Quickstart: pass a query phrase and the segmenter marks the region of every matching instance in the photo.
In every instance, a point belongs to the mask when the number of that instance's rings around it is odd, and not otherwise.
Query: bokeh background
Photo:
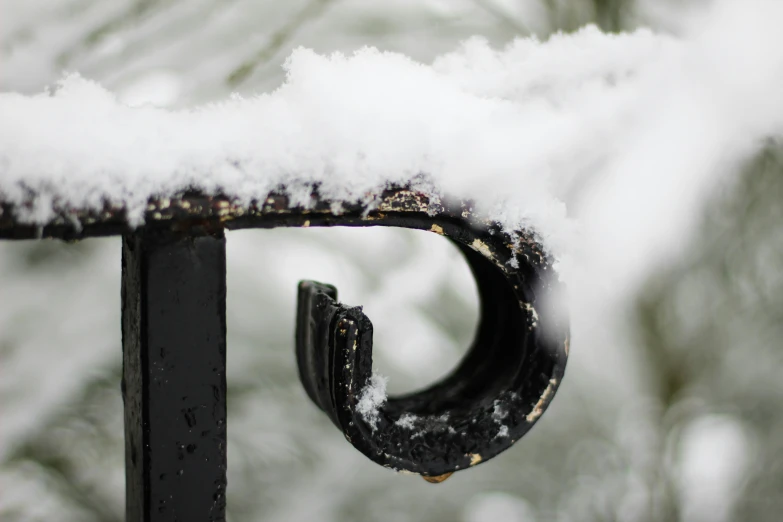
[[[363,229],[241,231],[228,234],[229,447],[228,512],[229,521],[640,521],[779,521],[783,512],[783,151],[773,143],[744,166],[735,184],[712,195],[695,237],[646,279],[625,314],[606,319],[606,335],[574,335],[567,377],[548,412],[524,440],[499,457],[436,486],[377,467],[353,449],[306,397],[296,377],[293,340],[296,282],[305,278],[336,284],[344,302],[364,305],[376,328],[376,368],[388,377],[390,393],[414,390],[449,372],[468,345],[477,321],[476,289],[459,253],[442,238],[412,231]],[[285,2],[239,0],[1,0],[0,5],[0,90],[38,93],[69,70],[99,81],[127,104],[180,108],[215,100],[273,90],[285,79],[281,65],[294,47],[307,46],[319,52],[351,51],[367,44],[401,52],[426,63],[476,33],[498,46],[513,38],[574,30],[591,22],[610,32],[645,26],[676,34],[682,17],[710,0],[289,0]],[[0,518],[4,521],[122,521],[124,512],[120,321],[120,240],[110,237],[69,244],[54,241],[0,242]]]

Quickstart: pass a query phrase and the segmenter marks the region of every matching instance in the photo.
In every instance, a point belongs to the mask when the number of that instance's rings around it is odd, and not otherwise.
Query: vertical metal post
[[[122,264],[123,397],[125,410],[126,465],[126,518],[128,522],[225,521],[226,456],[226,403],[225,238],[221,230],[215,235],[176,237],[170,234],[147,232],[123,237]]]

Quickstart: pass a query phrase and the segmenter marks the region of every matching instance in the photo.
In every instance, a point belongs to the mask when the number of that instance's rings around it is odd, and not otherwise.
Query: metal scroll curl
[[[558,284],[553,277],[550,262],[540,246],[527,232],[519,231],[512,236],[489,223],[478,227],[467,211],[418,214],[415,195],[396,194],[398,198],[414,197],[405,210],[394,213],[379,213],[368,224],[427,229],[451,239],[462,251],[476,280],[480,299],[480,322],[472,346],[454,371],[428,388],[406,395],[388,398],[381,406],[366,400],[365,394],[372,392],[373,324],[360,308],[338,303],[336,287],[307,280],[299,284],[296,349],[300,378],[311,400],[323,410],[354,447],[378,464],[399,471],[421,474],[428,482],[441,482],[454,472],[485,462],[504,451],[529,431],[549,405],[563,378],[568,353],[569,333],[554,300],[544,298]]]

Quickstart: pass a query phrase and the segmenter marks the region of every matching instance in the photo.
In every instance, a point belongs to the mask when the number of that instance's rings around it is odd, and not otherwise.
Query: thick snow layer
[[[260,198],[280,183],[294,189],[318,181],[326,195],[339,200],[357,199],[390,183],[402,184],[423,173],[438,189],[453,197],[475,197],[487,206],[504,202],[508,221],[525,216],[536,226],[564,220],[564,207],[550,186],[556,178],[573,175],[606,151],[605,144],[636,105],[639,73],[677,50],[672,41],[643,31],[631,35],[607,36],[590,27],[573,36],[557,36],[545,43],[530,39],[517,41],[504,50],[495,51],[479,38],[426,66],[400,55],[367,48],[350,55],[321,56],[301,48],[287,60],[287,82],[274,92],[248,99],[238,98],[186,111],[168,111],[151,107],[129,107],[99,85],[73,74],[65,77],[49,92],[31,97],[3,93],[0,103],[3,122],[0,132],[0,183],[4,198],[19,202],[32,190],[42,203],[28,219],[45,222],[52,199],[78,207],[99,207],[106,200],[141,210],[150,195],[168,195],[190,187],[212,192],[221,191],[245,199]],[[509,197],[510,183],[517,190]]]
[[[349,55],[322,56],[305,49],[296,50],[286,62],[287,80],[275,92],[178,111],[125,105],[100,85],[70,73],[48,92],[35,96],[0,93],[0,198],[19,204],[35,194],[35,204],[21,219],[41,223],[50,217],[53,203],[99,208],[105,201],[124,204],[138,217],[150,195],[170,195],[187,188],[226,193],[244,200],[263,197],[282,183],[298,198],[310,192],[308,186],[319,182],[324,195],[339,200],[356,200],[387,185],[404,183],[417,176],[448,197],[474,199],[483,211],[509,228],[524,226],[534,229],[560,259],[563,275],[604,265],[618,278],[633,277],[653,259],[685,240],[709,186],[783,128],[783,44],[777,21],[783,18],[783,3],[757,0],[745,3],[723,2],[676,38],[641,30],[632,34],[608,35],[593,27],[544,41],[520,38],[499,51],[477,38],[426,65],[400,55],[366,48]],[[622,244],[622,254],[607,256]]]

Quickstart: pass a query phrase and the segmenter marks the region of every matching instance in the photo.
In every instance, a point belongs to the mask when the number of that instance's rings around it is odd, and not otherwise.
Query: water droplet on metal
[[[454,472],[450,472],[437,476],[422,476],[423,479],[428,482],[436,484],[437,483],[441,483],[448,479],[453,473]]]

